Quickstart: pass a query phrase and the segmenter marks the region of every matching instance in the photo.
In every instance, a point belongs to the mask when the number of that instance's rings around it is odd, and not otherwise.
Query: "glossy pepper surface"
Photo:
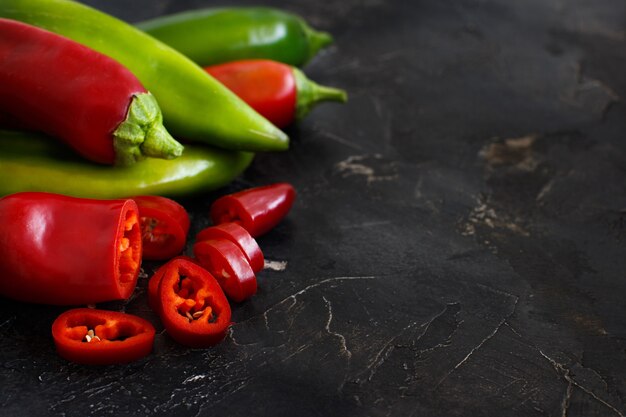
[[[228,149],[254,151],[285,150],[288,146],[288,139],[286,135],[261,116],[185,56],[136,28],[111,16],[79,3],[67,0],[2,0],[0,4],[0,17],[18,20],[52,31],[81,43],[116,60],[133,72],[148,90],[156,97],[163,112],[165,127],[178,138],[208,143]]]
[[[163,126],[161,112],[154,98],[131,72],[113,59],[69,39],[43,29],[12,20],[0,18],[0,112],[9,124],[45,132],[64,141],[87,159],[104,164],[131,164],[146,156],[170,159],[182,154],[183,147],[170,136]]]
[[[330,34],[313,30],[301,17],[281,10],[267,7],[232,7],[230,8],[211,8],[189,11],[162,17],[140,23],[137,26],[151,35],[178,50],[203,66],[243,59],[265,58],[298,66],[305,64],[322,48],[332,43],[333,39]]]
[[[211,205],[210,214],[213,224],[219,224],[227,222],[233,222],[241,224],[254,238],[266,233],[277,225],[287,214],[293,204],[296,194],[293,186],[287,183],[277,183],[271,185],[256,187],[220,197]]]
[[[257,289],[257,281],[256,276],[245,255],[239,246],[227,239],[217,239],[213,240],[205,240],[195,243],[193,247],[194,255],[200,265],[211,273],[215,278],[228,298],[236,302],[241,302],[255,294]]]
[[[82,364],[95,365],[104,365],[128,363],[148,355],[152,349],[155,334],[155,330],[151,323],[139,317],[133,315],[117,312],[86,308],[79,308],[66,311],[55,320],[52,326],[52,334],[58,354],[66,360]]]
[[[286,127],[294,121],[304,118],[314,106],[323,101],[333,101],[344,102],[348,99],[345,91],[320,85],[307,78],[303,72],[294,67],[271,60],[243,60],[205,67],[206,71],[236,94],[260,114],[279,127]]]
[[[241,250],[255,273],[261,271],[264,266],[264,256],[256,240],[250,235],[248,231],[238,224],[232,222],[228,222],[202,229],[196,236],[196,243],[208,240],[218,240],[223,239],[228,240],[237,245]]]
[[[174,200],[160,196],[143,195],[132,197],[138,206],[141,226],[143,251],[143,259],[152,260],[164,260],[172,258],[180,253],[184,248],[190,224],[189,216],[186,210]]]
[[[231,311],[228,301],[218,283],[209,272],[191,261],[181,257],[173,259],[159,268],[152,277],[149,284],[149,303],[161,319],[166,330],[174,340],[186,346],[199,348],[213,345],[219,342],[224,338],[231,323]]]
[[[94,164],[77,157],[67,150],[58,146],[42,135],[12,131],[0,131],[0,196],[25,191],[41,191],[66,194],[78,197],[101,198],[113,198],[128,197],[141,194],[154,195],[180,196],[213,190],[228,184],[248,166],[254,157],[253,153],[229,151],[206,146],[187,145],[182,156],[168,161],[152,158],[147,158],[130,166],[111,167]]]
[[[83,199],[48,193],[16,193],[0,199],[0,280],[0,295],[22,301],[58,305],[87,304],[128,298],[135,287],[141,263],[141,236],[137,204],[132,200],[103,200]]]

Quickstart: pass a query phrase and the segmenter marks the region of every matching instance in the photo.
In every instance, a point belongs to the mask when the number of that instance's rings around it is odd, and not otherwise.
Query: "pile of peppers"
[[[0,196],[20,191],[42,191],[89,198],[125,198],[142,194],[177,196],[214,190],[229,183],[251,163],[255,152],[286,150],[290,141],[282,129],[307,115],[314,106],[323,101],[346,102],[346,91],[315,84],[299,69],[333,41],[330,34],[314,30],[298,15],[267,7],[228,7],[194,10],[131,25],[95,9],[72,0],[7,0],[0,2],[0,149]],[[108,189],[110,177],[115,186]]]
[[[295,189],[287,182],[258,187],[221,197],[212,203],[209,215],[213,225],[196,234],[191,256],[183,256],[191,223],[186,209],[171,198],[218,189],[230,182],[251,164],[256,152],[287,150],[289,140],[283,129],[306,116],[321,101],[346,102],[346,91],[315,84],[300,68],[334,40],[328,33],[315,31],[298,15],[267,7],[235,7],[195,10],[132,25],[73,0],[7,0],[0,2],[0,225],[0,295],[24,302],[74,307],[130,298],[137,284],[143,260],[162,262],[149,280],[148,302],[171,337],[184,346],[209,347],[223,340],[231,324],[231,303],[242,303],[257,293],[257,274],[264,269],[264,258],[256,238],[270,231],[287,215],[295,199]],[[80,307],[65,311],[52,323],[52,336],[59,356],[75,363],[101,365],[127,363],[151,353],[156,330],[150,321],[125,313]]]

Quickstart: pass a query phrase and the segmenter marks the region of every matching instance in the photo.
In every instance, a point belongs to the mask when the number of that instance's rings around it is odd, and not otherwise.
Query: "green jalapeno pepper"
[[[0,130],[0,196],[25,191],[43,191],[79,197],[103,199],[127,197],[138,195],[160,195],[179,196],[213,190],[228,184],[248,166],[253,158],[253,153],[229,151],[206,146],[187,145],[181,156],[174,160],[166,160],[150,158],[138,162],[131,166],[111,167],[88,162],[78,156],[68,148],[60,146],[41,134]]]
[[[228,149],[254,151],[285,150],[288,146],[288,137],[185,56],[129,24],[82,4],[68,0],[1,0],[0,5],[0,17],[18,20],[62,35],[85,45],[116,60],[131,70],[149,91],[157,98],[163,114],[165,127],[176,137],[207,143]]]
[[[300,67],[313,57],[320,49],[334,41],[329,33],[314,31],[302,18],[293,14],[267,7],[234,7],[232,8],[215,8],[195,10],[157,18],[137,24],[139,28],[184,54],[199,64],[205,66],[237,60],[260,58],[273,60]]]

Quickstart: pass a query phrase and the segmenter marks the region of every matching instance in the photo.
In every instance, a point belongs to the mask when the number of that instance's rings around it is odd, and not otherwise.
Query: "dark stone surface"
[[[350,104],[322,106],[289,132],[293,141],[289,152],[259,155],[244,176],[225,190],[182,201],[193,214],[192,234],[208,224],[207,209],[213,199],[226,192],[277,181],[291,181],[300,195],[288,219],[259,242],[269,260],[287,263],[284,270],[265,269],[259,276],[259,294],[234,308],[235,325],[225,341],[211,350],[190,350],[177,345],[163,331],[158,334],[153,355],[128,366],[91,368],[70,364],[55,356],[49,326],[62,309],[3,301],[0,311],[0,415],[63,415],[360,416],[626,416],[626,186],[626,106],[626,4],[621,0],[484,0],[418,1],[348,0],[332,2],[278,0],[266,3],[298,12],[318,27],[333,32],[337,43],[305,68],[310,78],[349,90]],[[218,4],[210,1],[92,1],[88,2],[130,22],[185,9]],[[163,329],[146,305],[146,278],[141,278],[135,297],[127,303],[102,305],[146,317]]]

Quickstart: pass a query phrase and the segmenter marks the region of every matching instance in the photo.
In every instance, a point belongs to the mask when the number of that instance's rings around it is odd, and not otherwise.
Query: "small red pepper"
[[[0,198],[0,294],[20,301],[58,305],[87,304],[128,298],[135,287],[141,263],[141,235],[137,204],[132,200],[106,200],[84,199],[48,193],[24,192]]]
[[[296,119],[301,119],[318,103],[324,101],[335,101],[344,102],[348,99],[345,91],[319,85],[310,80],[297,68],[281,63],[270,60],[242,60],[206,67],[206,71],[228,88],[259,113],[280,128],[286,127]]]
[[[200,242],[206,240],[216,240],[223,239],[228,240],[236,244],[242,251],[246,257],[254,273],[261,271],[264,266],[264,256],[256,240],[250,235],[248,231],[238,224],[233,222],[229,222],[206,228],[200,231],[196,236],[196,242]]]
[[[150,280],[148,293],[150,306],[160,317],[167,332],[177,342],[190,347],[206,347],[216,344],[224,338],[231,323],[231,310],[227,299],[215,278],[205,269],[184,257],[178,257],[171,260],[159,268]]]
[[[138,204],[141,225],[143,248],[143,258],[150,260],[164,260],[172,258],[181,252],[184,248],[190,224],[189,216],[186,210],[179,204],[171,199],[159,196],[137,196],[132,198]]]
[[[200,265],[206,269],[214,276],[226,295],[232,300],[236,302],[241,302],[255,294],[257,289],[257,282],[255,274],[250,265],[245,255],[239,246],[229,240],[223,239],[216,240],[206,240],[196,243],[193,247],[194,255]]]
[[[210,215],[214,224],[229,222],[240,223],[253,237],[257,237],[267,232],[277,225],[286,215],[289,211],[295,198],[295,190],[289,183],[277,183],[272,185],[252,188],[218,198],[212,205],[210,209]]]
[[[109,164],[130,164],[146,156],[170,159],[181,155],[183,147],[171,137],[162,124],[162,115],[156,100],[130,71],[113,59],[69,39],[45,30],[9,19],[0,19],[0,115],[0,120],[9,119],[7,124],[45,132],[62,140],[75,149],[78,153],[95,162]]]
[[[58,354],[66,360],[82,364],[97,365],[104,365],[128,363],[146,356],[151,352],[155,335],[155,330],[151,323],[139,317],[133,315],[117,312],[85,308],[80,308],[67,311],[60,315],[54,322],[52,326],[52,334]]]

